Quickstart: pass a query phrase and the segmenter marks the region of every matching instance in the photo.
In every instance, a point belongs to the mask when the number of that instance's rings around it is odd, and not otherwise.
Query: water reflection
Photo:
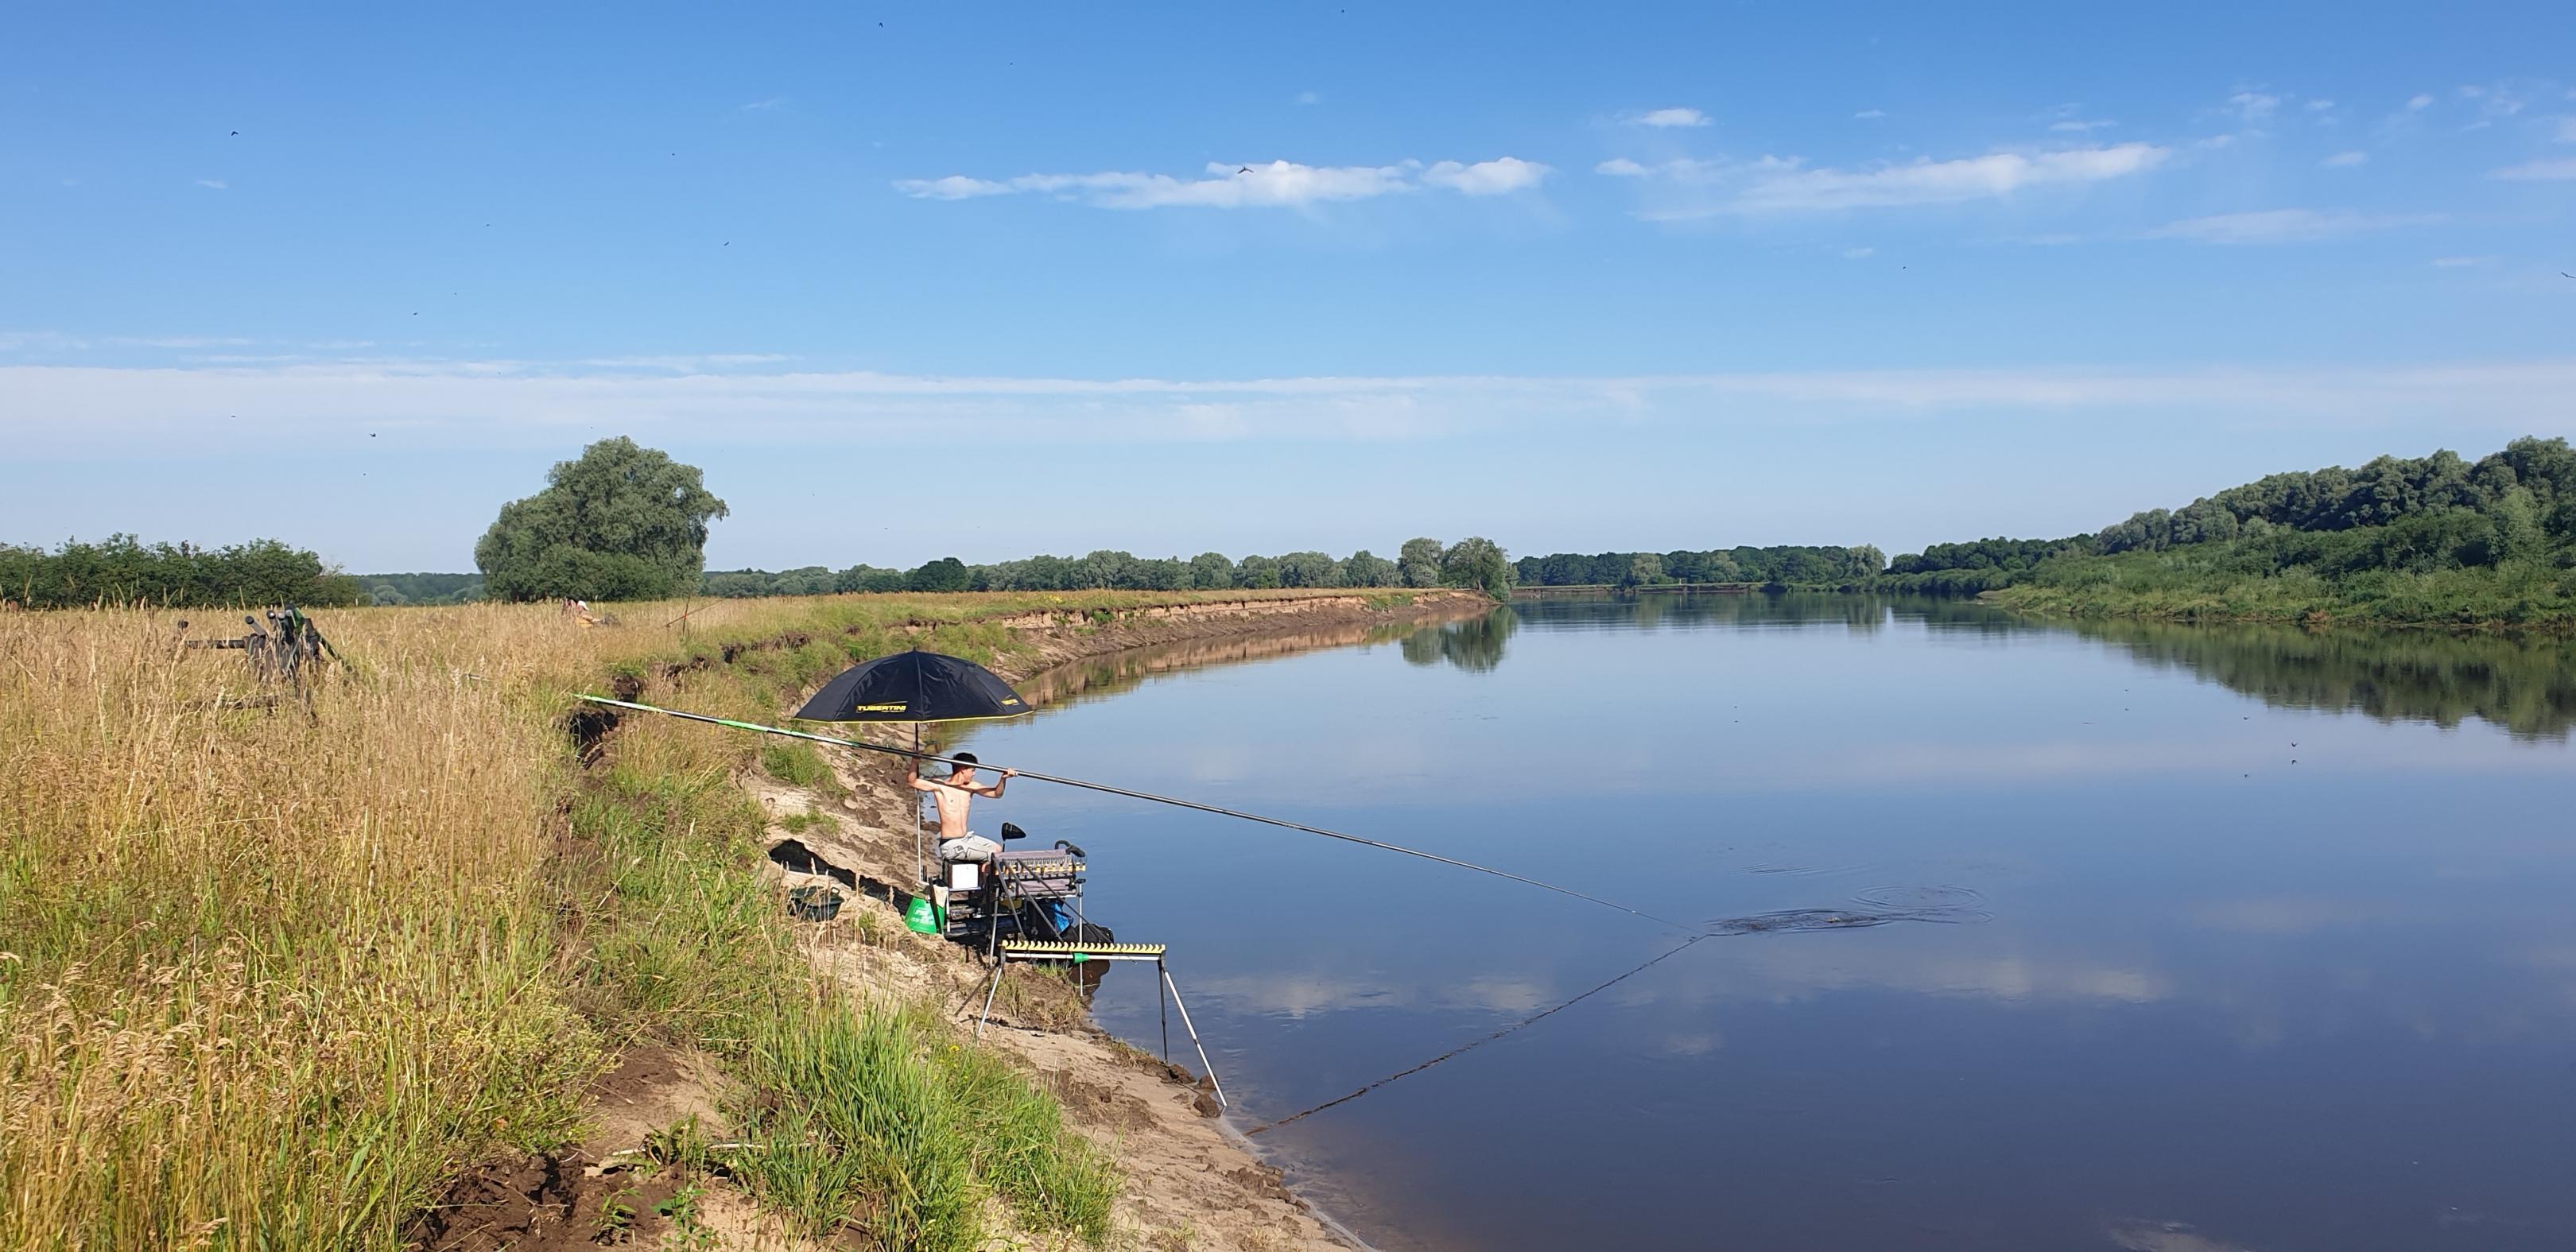
[[[2505,728],[2518,738],[2564,741],[2576,723],[2576,642],[2543,637],[2439,634],[2425,631],[2305,631],[2284,627],[2199,626],[2122,620],[2076,622],[2071,628],[2084,636],[2115,644],[2140,663],[2160,668],[2182,668],[2277,707],[2359,712],[2380,721],[2427,721],[2449,729],[2472,717]]]
[[[2184,670],[2277,707],[2360,713],[2383,722],[2420,721],[2450,728],[2472,718],[2505,728],[2518,738],[2564,742],[2576,728],[2576,641],[2539,635],[2451,634],[2426,630],[2304,629],[2282,626],[2211,626],[2122,619],[2040,619],[2015,615],[1972,600],[1793,593],[1776,595],[1669,596],[1525,602],[1517,607],[1531,629],[1711,629],[1842,625],[1854,634],[1874,633],[1893,623],[1918,625],[1941,637],[2073,635],[2115,646],[2134,660],[2154,668]]]
[[[1505,604],[1482,616],[1418,630],[1404,637],[1401,649],[1406,662],[1425,667],[1443,662],[1472,673],[1487,673],[1499,667],[1509,637],[1520,627],[1520,613],[1513,607]]]

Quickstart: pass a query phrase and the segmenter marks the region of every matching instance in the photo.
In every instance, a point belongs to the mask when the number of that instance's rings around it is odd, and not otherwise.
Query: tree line
[[[2427,573],[2455,569],[2490,569],[2517,562],[2576,566],[2576,452],[2564,438],[2524,437],[2472,463],[2446,449],[2421,458],[2379,457],[2362,466],[2275,474],[2200,498],[2181,508],[2143,511],[2090,535],[2044,540],[1998,538],[1938,545],[1897,557],[1877,585],[1884,589],[1970,595],[2038,579],[2070,577],[2089,560],[2190,549],[2211,572],[2259,577],[2300,569],[2327,579],[2377,572]]]
[[[1787,587],[1840,587],[1857,585],[1880,574],[1886,563],[1882,551],[1873,545],[1741,547],[1703,551],[1562,553],[1521,558],[1516,564],[1517,579],[1521,584],[1541,586],[1633,586],[1710,583],[1742,583]]]
[[[1341,559],[1317,550],[1232,558],[1213,550],[1190,557],[1140,557],[1122,550],[1099,550],[1080,557],[1045,555],[985,564],[969,564],[951,556],[907,569],[858,564],[839,570],[817,565],[775,572],[752,569],[708,572],[701,583],[702,594],[727,597],[885,592],[1060,591],[1109,589],[1157,591],[1291,588],[1418,588],[1471,585],[1500,597],[1508,595],[1515,571],[1500,547],[1478,536],[1451,543],[1423,536],[1405,541],[1393,559],[1363,549]]]
[[[214,549],[186,543],[143,544],[135,535],[119,533],[97,543],[68,540],[50,551],[40,547],[0,544],[0,602],[30,609],[71,608],[103,603],[202,608],[290,604],[319,607],[358,604],[363,596],[358,581],[327,565],[318,555],[269,538]]]

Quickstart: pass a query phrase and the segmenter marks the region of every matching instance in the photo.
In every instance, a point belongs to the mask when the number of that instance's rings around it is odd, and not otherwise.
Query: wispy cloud
[[[1712,118],[1694,107],[1667,107],[1646,112],[1633,116],[1629,120],[1632,124],[1657,128],[1688,128],[1705,127],[1712,124]]]
[[[2418,93],[2408,100],[2405,107],[2409,111],[2422,111],[2435,103],[2435,97],[2428,93]]]
[[[1302,106],[1319,104],[1322,98],[1316,91],[1308,90],[1299,93],[1294,99],[1294,103]]]
[[[2511,181],[2555,181],[2576,180],[2576,158],[2543,158],[2491,171],[2490,177]]]
[[[763,112],[775,110],[787,103],[784,97],[771,97],[739,105],[739,111],[748,112]]]
[[[2486,268],[2495,265],[2496,258],[2489,256],[2446,256],[2434,259],[2431,263],[2435,268]]]
[[[2095,130],[2115,127],[2119,124],[2114,120],[2100,119],[2077,119],[2072,118],[2052,123],[2048,129],[2053,132],[2082,134]]]
[[[2345,168],[2356,167],[2366,164],[2369,159],[2367,152],[2359,150],[2348,150],[2326,157],[2318,163],[2324,168]]]
[[[1875,248],[1870,246],[1857,246],[1844,249],[1841,254],[1844,258],[1853,260],[1865,259],[1875,254]]]
[[[2270,119],[2282,102],[2280,97],[2259,91],[2245,90],[2233,94],[2226,103],[2229,109],[2246,123],[2258,125]]]
[[[1885,110],[1877,108],[1871,108],[1856,112],[1853,116],[1855,120],[1880,120],[1890,116]]]
[[[2146,232],[2146,237],[2218,244],[2266,244],[2308,242],[2438,221],[2438,215],[2366,214],[2348,210],[2330,211],[2296,208],[2215,215],[2183,220]]]
[[[196,186],[210,189],[219,190],[227,189],[227,183],[221,180],[204,178],[194,180]]]
[[[1542,164],[1508,156],[1476,163],[1407,161],[1387,166],[1317,167],[1282,160],[1254,166],[1209,162],[1202,179],[1117,171],[1085,174],[1029,174],[998,182],[961,175],[898,181],[893,186],[906,195],[921,199],[952,200],[1031,192],[1108,209],[1298,207],[1438,189],[1474,196],[1494,196],[1535,187],[1552,171]]]
[[[1717,192],[1713,197],[1651,210],[1643,215],[1660,221],[1728,214],[1753,216],[1947,204],[2006,198],[2032,187],[2081,185],[2138,174],[2163,163],[2171,153],[2164,148],[2139,142],[2115,146],[2030,153],[2004,152],[1944,161],[1927,159],[1863,169],[1806,168],[1800,160],[1766,157],[1749,163],[1683,158],[1647,165],[1622,158],[1595,167],[1598,173]]]
[[[87,455],[150,443],[177,450],[258,435],[339,432],[358,420],[432,431],[460,446],[538,446],[589,428],[710,433],[738,443],[811,440],[904,443],[966,435],[1044,443],[1238,440],[1367,441],[1434,439],[1507,429],[1552,430],[1579,419],[1771,426],[2010,416],[2055,420],[2075,412],[2182,413],[2219,427],[2458,419],[2480,428],[2563,420],[2564,396],[2576,391],[2576,359],[2427,366],[2137,371],[2030,368],[1729,373],[1631,376],[1326,376],[1232,379],[961,377],[818,370],[748,357],[637,358],[625,364],[372,358],[294,363],[117,367],[32,363],[0,365],[0,436],[28,455]]]

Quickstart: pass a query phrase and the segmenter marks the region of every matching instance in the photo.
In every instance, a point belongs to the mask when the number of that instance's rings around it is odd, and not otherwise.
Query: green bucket
[[[940,928],[934,907],[928,898],[914,895],[905,909],[904,921],[908,929],[920,934],[937,934]]]

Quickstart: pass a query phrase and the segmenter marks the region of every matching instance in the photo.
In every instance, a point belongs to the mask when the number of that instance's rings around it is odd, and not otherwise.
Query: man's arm
[[[998,799],[1002,796],[1009,780],[1015,775],[1016,770],[1004,769],[997,782],[989,787],[973,789],[975,793],[986,798]]]
[[[914,760],[910,762],[907,779],[909,787],[916,791],[923,792],[934,791],[936,785],[922,779],[919,774],[919,761]]]

